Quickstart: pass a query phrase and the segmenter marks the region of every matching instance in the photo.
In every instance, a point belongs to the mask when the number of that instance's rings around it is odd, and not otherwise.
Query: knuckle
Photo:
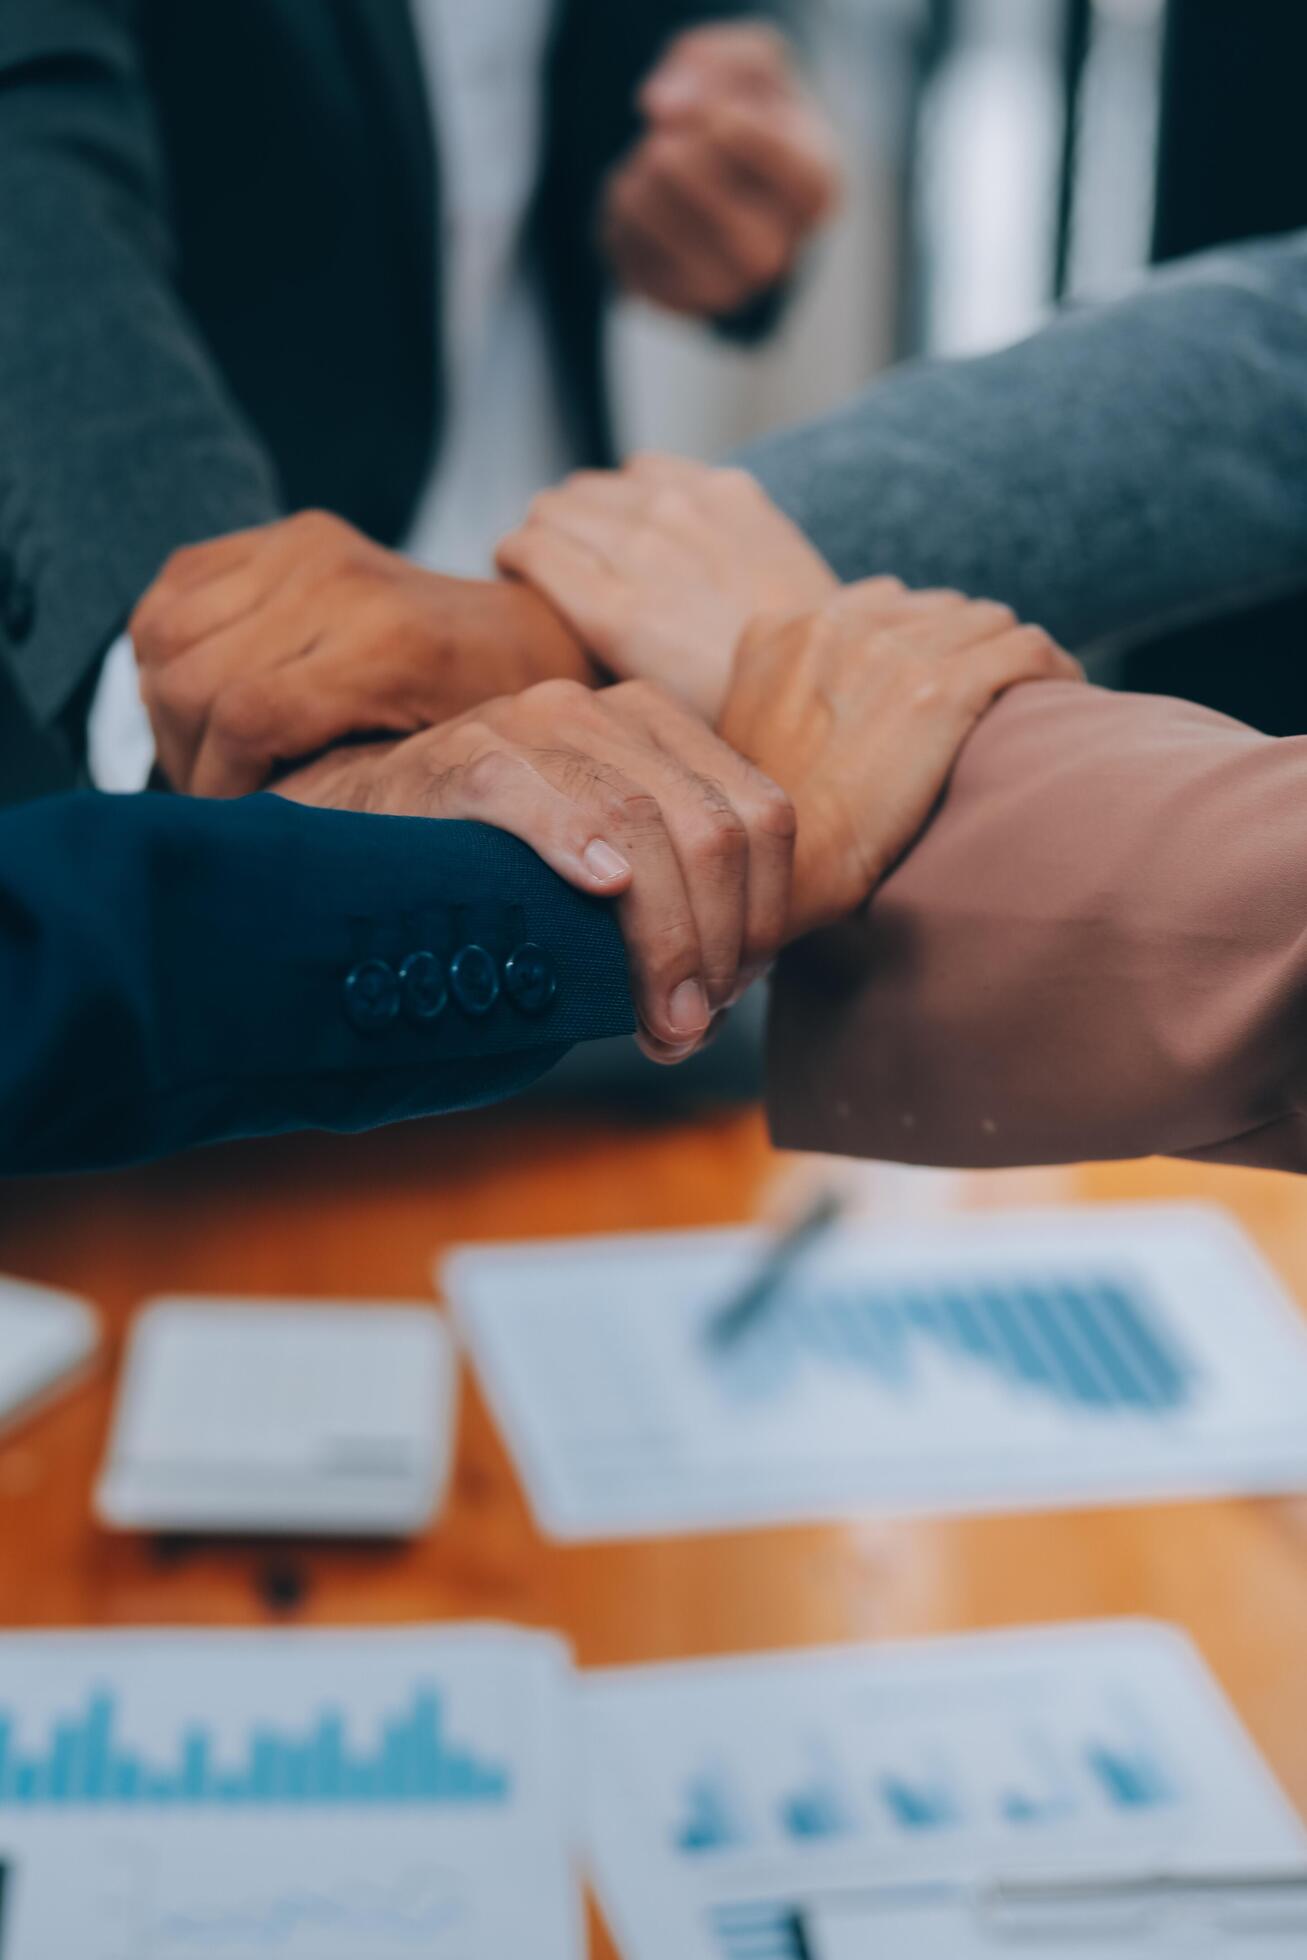
[[[661,806],[656,796],[636,784],[618,780],[605,783],[600,790],[598,800],[601,815],[608,823],[625,832],[637,834],[663,829],[663,819]]]
[[[1017,617],[1011,607],[1001,602],[986,600],[975,600],[968,603],[968,621],[978,630],[1009,630],[1017,626]]]
[[[573,720],[587,714],[595,705],[592,691],[579,681],[562,677],[555,677],[534,683],[519,700],[549,718]]]
[[[483,750],[462,766],[462,787],[469,801],[479,804],[493,803],[499,800],[519,775],[518,759],[511,756],[501,748],[491,747]]]
[[[798,820],[795,805],[790,795],[779,785],[759,771],[755,771],[748,788],[746,814],[751,826],[774,842],[791,843],[797,836]]]
[[[1026,624],[1015,627],[1011,636],[1013,649],[1017,656],[1034,667],[1055,667],[1059,662],[1061,650],[1048,632],[1038,625]]]
[[[720,500],[751,505],[764,500],[764,494],[756,478],[749,471],[737,466],[722,466],[708,472],[708,487]]]
[[[210,719],[215,730],[227,745],[240,750],[253,751],[262,748],[275,721],[273,701],[267,683],[261,677],[238,681],[219,694],[213,703]]]
[[[678,526],[693,518],[693,505],[688,495],[679,487],[664,485],[656,490],[650,500],[649,513],[654,523],[667,526]]]

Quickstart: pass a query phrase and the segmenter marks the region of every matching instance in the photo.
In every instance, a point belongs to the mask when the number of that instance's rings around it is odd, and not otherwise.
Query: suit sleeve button
[[[396,1018],[400,1007],[400,989],[395,973],[387,962],[379,959],[367,959],[355,965],[347,975],[343,984],[345,1011],[350,1022],[360,1033],[379,1032]]]
[[[469,944],[458,950],[451,961],[449,972],[450,988],[459,1007],[467,1014],[479,1017],[489,1012],[499,998],[500,978],[496,962],[486,949],[476,944]]]
[[[548,1007],[556,994],[557,982],[552,962],[540,946],[529,941],[514,949],[504,966],[504,985],[509,998],[520,1011],[529,1015],[538,1015]]]
[[[419,950],[408,955],[400,966],[398,977],[404,1011],[409,1020],[419,1024],[433,1021],[441,1015],[447,1003],[448,989],[442,961],[429,950]]]

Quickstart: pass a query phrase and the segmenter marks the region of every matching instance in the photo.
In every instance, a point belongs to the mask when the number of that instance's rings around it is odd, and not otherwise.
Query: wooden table
[[[0,1191],[0,1269],[78,1289],[102,1306],[113,1338],[104,1369],[0,1446],[0,1625],[249,1624],[288,1614],[316,1624],[354,1624],[485,1616],[563,1629],[584,1665],[1129,1613],[1159,1616],[1190,1631],[1297,1805],[1307,1815],[1307,1503],[1234,1502],[962,1521],[887,1521],[620,1546],[560,1549],[538,1538],[497,1435],[470,1381],[466,1386],[453,1496],[444,1520],[421,1541],[395,1549],[340,1546],[270,1551],[246,1544],[157,1545],[100,1531],[90,1518],[89,1493],[104,1441],[117,1354],[134,1304],[160,1290],[423,1297],[437,1250],[459,1239],[702,1224],[751,1216],[776,1165],[754,1113],[643,1126],[587,1116],[498,1111],[356,1139],[309,1138],[219,1150],[120,1176],[12,1187]],[[965,1180],[961,1196],[974,1203],[1191,1195],[1219,1198],[1242,1218],[1303,1300],[1307,1300],[1307,1182],[1168,1163]],[[597,1925],[593,1953],[612,1955]]]

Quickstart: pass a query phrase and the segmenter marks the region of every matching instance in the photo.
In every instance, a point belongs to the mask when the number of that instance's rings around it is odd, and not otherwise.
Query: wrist
[[[495,693],[517,692],[539,681],[558,678],[574,680],[592,688],[600,684],[600,672],[566,621],[536,589],[515,578],[485,583],[486,595],[493,594],[495,631],[502,636],[518,668],[517,688],[499,687]]]

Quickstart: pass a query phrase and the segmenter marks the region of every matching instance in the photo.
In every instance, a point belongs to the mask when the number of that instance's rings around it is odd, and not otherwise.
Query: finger
[[[625,579],[631,568],[631,555],[635,538],[649,531],[644,514],[647,499],[638,499],[626,510],[607,498],[560,495],[557,499],[538,499],[539,515],[534,514],[520,536],[530,531],[537,538],[564,539],[586,552],[597,565],[604,568],[609,578]]]
[[[798,241],[796,223],[788,203],[734,167],[725,152],[697,130],[651,137],[640,156],[645,220],[668,245],[673,238],[701,276],[710,276],[714,267],[728,269],[737,285],[754,292],[774,285],[789,268]]]
[[[719,800],[743,829],[744,861],[735,874],[744,878],[728,932],[724,919],[716,927],[698,911],[701,941],[721,948],[709,990],[714,1007],[734,999],[772,962],[781,947],[789,914],[797,824],[791,799],[749,761],[728,747],[704,722],[655,696],[658,703],[650,724],[657,738],[672,749],[676,761],[702,784],[714,785]],[[719,872],[731,867],[719,850],[715,858]],[[643,690],[642,715],[649,715],[649,690]],[[714,861],[711,840],[706,840],[710,867]],[[695,874],[690,873],[690,889],[695,893]],[[727,970],[733,949],[734,971]],[[705,966],[713,962],[705,952]]]
[[[261,572],[261,561],[253,559],[224,574],[176,588],[152,589],[130,618],[128,631],[141,667],[161,666],[191,651],[220,632],[250,617],[265,601],[276,573]]]
[[[1083,669],[1040,627],[1021,624],[980,644],[973,653],[955,657],[955,664],[963,671],[965,703],[976,714],[983,712],[1005,689],[1025,681],[1048,680],[1084,682]]]
[[[960,600],[956,605],[944,604],[905,608],[894,623],[896,645],[903,651],[929,656],[943,657],[1012,633],[1018,623],[1011,609],[997,602]]]
[[[154,580],[150,590],[166,584],[180,590],[230,571],[260,552],[279,527],[275,522],[221,534],[215,537],[179,547],[171,553]]]
[[[612,187],[606,211],[605,242],[619,266],[635,268],[641,280],[640,290],[681,311],[726,312],[739,300],[738,277],[720,255],[713,237],[655,169],[645,167],[640,157],[622,171]]]
[[[641,451],[633,454],[624,464],[622,475],[642,485],[664,484],[693,492],[705,488],[716,473],[713,465],[667,452]]]
[[[803,105],[765,103],[733,98],[715,104],[703,117],[704,135],[745,182],[783,202],[796,223],[805,229],[831,215],[835,205],[839,179],[835,157],[820,121]]]
[[[634,873],[632,864],[598,824],[592,811],[551,784],[527,759],[500,748],[489,749],[434,777],[432,815],[483,822],[519,837],[572,886],[598,896],[615,898],[630,888]]]
[[[770,91],[790,85],[792,62],[790,45],[778,31],[764,22],[704,26],[684,32],[673,41],[640,90],[637,101],[645,113],[652,116],[677,116],[697,109],[713,90],[724,83]]]
[[[593,549],[561,531],[532,520],[500,543],[495,560],[502,571],[523,579],[543,595],[589,649],[601,659],[611,662],[628,623],[631,600],[629,589]]]
[[[260,789],[277,766],[314,755],[342,740],[386,734],[409,737],[429,719],[411,697],[406,668],[360,657],[360,650],[375,641],[368,609],[359,608],[332,633],[312,637],[283,658],[243,667],[214,694],[189,779],[192,794],[235,797]]]
[[[247,683],[252,690],[259,678],[302,658],[315,639],[296,592],[289,589],[174,660],[141,666],[141,691],[158,744],[160,762],[174,787],[194,789],[193,774],[208,726],[223,695]],[[289,749],[291,755],[310,753],[305,749]],[[235,793],[215,788],[210,794]]]
[[[632,883],[617,905],[627,949],[634,999],[641,1022],[658,1039],[672,1047],[686,1047],[701,1039],[710,1019],[697,926],[681,863],[668,831],[660,801],[644,785],[575,756],[568,770],[571,785],[582,785],[589,770],[589,789],[582,789],[583,800],[600,815],[602,834],[632,867]]]

